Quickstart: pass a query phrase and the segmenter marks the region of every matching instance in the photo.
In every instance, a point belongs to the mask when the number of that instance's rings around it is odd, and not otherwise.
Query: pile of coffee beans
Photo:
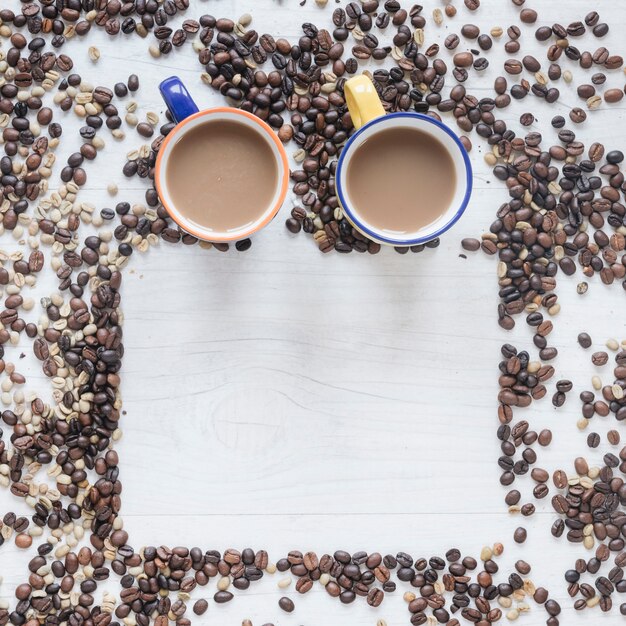
[[[574,474],[558,469],[552,474],[552,482],[558,493],[552,497],[552,506],[559,516],[550,529],[554,537],[560,537],[567,530],[566,538],[572,543],[581,543],[589,550],[595,549],[595,556],[588,561],[581,559],[577,561],[575,571],[568,571],[565,576],[569,584],[568,591],[573,598],[582,593],[582,598],[576,601],[575,608],[579,610],[598,605],[604,611],[610,610],[612,605],[611,594],[626,590],[625,583],[619,584],[623,578],[624,552],[624,529],[626,525],[626,482],[613,472],[626,473],[626,446],[616,454],[609,452],[603,456],[603,468],[591,467],[582,456],[574,459]],[[514,407],[523,407],[544,396],[546,392],[544,383],[555,373],[552,366],[530,361],[528,353],[518,351],[507,343],[501,350],[505,358],[501,363],[501,384],[498,438],[502,441],[502,453],[498,463],[502,469],[501,484],[509,486],[519,477],[529,473],[535,485],[532,492],[534,499],[541,500],[550,494],[550,474],[544,468],[536,467],[537,455],[531,446],[536,442],[542,447],[550,445],[553,433],[547,428],[538,433],[531,430],[527,421],[523,420],[512,423]],[[610,412],[609,405],[603,401],[595,401],[593,392],[581,392],[584,418],[579,427],[584,428],[595,414],[606,416]],[[506,494],[505,500],[511,512],[527,516],[535,513],[535,505],[530,502],[521,504],[522,494],[514,488]],[[624,379],[618,377],[614,387],[604,387],[603,392],[615,412],[626,410],[626,405],[620,403],[626,383]],[[597,574],[603,562],[611,559],[611,552],[615,552],[614,565],[607,577],[599,576],[595,581],[595,588],[578,584],[581,573]],[[612,430],[606,435],[611,446],[619,445],[620,440],[619,432]],[[519,528],[514,538],[518,543],[526,540],[526,530]],[[600,436],[593,432],[588,440],[593,448],[600,444]],[[571,388],[571,381],[558,381],[557,390]],[[619,363],[626,357],[626,350],[615,355]],[[523,448],[520,460],[515,460],[518,448]],[[581,340],[585,343],[588,335],[584,334]],[[618,364],[616,372],[623,375]],[[556,402],[554,406],[562,406],[562,402]]]
[[[509,147],[515,135],[502,120],[496,119],[495,112],[530,94],[554,103],[559,97],[559,88],[547,86],[561,77],[560,55],[584,68],[596,65],[595,85],[605,85],[608,72],[622,68],[624,59],[602,47],[593,52],[581,51],[569,40],[584,35],[586,27],[581,21],[564,26],[540,27],[534,34],[539,41],[553,40],[545,55],[550,64],[547,74],[541,71],[541,62],[531,55],[504,62],[504,73],[514,77],[527,70],[535,82],[524,79],[509,88],[506,76],[496,78],[493,97],[475,98],[464,87],[471,70],[480,72],[489,65],[484,55],[504,33],[499,27],[481,35],[477,25],[463,24],[459,34],[448,34],[444,46],[453,57],[446,63],[438,43],[426,43],[428,21],[420,4],[405,10],[399,2],[352,2],[333,11],[333,31],[305,23],[297,44],[245,29],[249,24],[212,20],[204,35],[198,58],[205,70],[202,79],[236,105],[268,121],[284,142],[293,140],[300,147],[293,156],[302,168],[292,172],[293,189],[303,205],[295,207],[285,225],[293,233],[303,230],[313,235],[322,252],[379,251],[379,246],[368,241],[346,221],[335,194],[334,179],[337,158],[347,138],[354,131],[343,93],[345,81],[371,59],[393,59],[392,69],[376,69],[371,75],[386,111],[413,110],[440,119],[440,113],[453,113],[457,125],[465,134],[474,130],[497,151],[488,158],[507,157],[519,147],[519,140]],[[521,27],[509,26],[505,50],[512,55],[520,50]],[[587,99],[588,110],[595,110],[601,102],[594,86],[581,85],[577,92]],[[597,38],[608,33],[608,25],[599,22],[598,14],[592,11],[584,20]],[[559,149],[555,160],[565,161],[577,147],[572,131],[564,131],[563,143],[576,145]],[[623,87],[606,89],[604,101],[617,103],[624,94]],[[519,16],[525,24],[536,22],[536,12],[524,8]],[[569,115],[573,122],[585,121],[586,112],[576,106]],[[479,47],[465,52],[454,52],[462,41],[468,45],[475,40]],[[452,85],[447,99],[442,96],[452,63]],[[537,148],[542,136],[532,133],[530,148]],[[436,8],[432,20],[436,26],[443,19]],[[573,79],[571,71],[566,69],[562,79],[569,83]],[[470,137],[461,137],[467,149],[472,149]],[[384,46],[380,40],[383,34],[391,43]],[[506,171],[498,170],[497,176],[511,177]],[[271,62],[269,71],[260,68]],[[348,39],[354,44],[347,52]]]
[[[450,549],[444,557],[415,558],[403,552],[396,555],[360,552],[351,555],[343,550],[318,557],[314,552],[293,551],[276,563],[271,563],[265,551],[227,549],[223,554],[217,551],[202,552],[199,548],[144,548],[141,555],[134,555],[148,577],[148,585],[164,569],[170,569],[170,575],[159,583],[172,591],[182,591],[186,600],[194,587],[207,585],[212,578],[217,578],[217,589],[212,600],[219,604],[230,602],[234,597],[230,589],[244,590],[267,574],[283,573],[278,587],[285,590],[296,578],[295,589],[300,594],[305,594],[320,584],[330,596],[338,599],[344,604],[351,604],[361,595],[370,606],[379,607],[388,593],[395,593],[397,585],[393,577],[419,590],[419,597],[413,592],[406,592],[403,597],[409,608],[411,625],[425,624],[431,615],[439,623],[450,624],[451,614],[458,613],[471,622],[475,615],[492,617],[489,621],[498,621],[505,609],[510,617],[529,610],[528,599],[544,606],[549,615],[556,615],[558,604],[550,600],[546,591],[535,587],[531,580],[514,571],[505,582],[496,584],[493,579],[499,568],[494,558],[504,550],[501,545],[483,548],[481,565],[471,557],[462,558],[458,549]],[[171,613],[178,619],[185,619],[186,603],[182,598],[171,604],[168,598],[162,598],[155,604],[151,598],[145,599],[140,586],[124,585],[121,597],[122,602],[115,610],[115,616],[122,620],[132,613],[140,624],[146,622],[156,609],[159,619]],[[278,607],[289,614],[295,610],[296,603],[289,597],[280,597]],[[194,603],[193,612],[199,616],[207,610],[208,601],[201,599]],[[530,567],[518,561],[517,570],[526,577],[530,571]],[[126,567],[120,565],[115,571],[130,582]]]
[[[151,31],[159,44],[155,48],[158,54],[167,54],[175,47],[181,47],[186,40],[189,33],[196,34],[200,28],[200,24],[195,20],[185,20],[180,28],[175,30],[167,26],[169,19],[189,9],[189,0],[165,0],[161,2],[153,0],[61,0],[56,2],[49,0],[41,0],[23,4],[21,12],[17,14],[9,9],[0,9],[0,23],[11,24],[17,28],[26,28],[31,35],[51,34],[50,43],[53,48],[61,48],[68,39],[87,36],[91,30],[92,26],[102,28],[110,36],[135,34],[145,38]]]
[[[615,78],[624,59],[596,43],[586,51],[579,42],[605,36],[609,28],[595,11],[567,25],[538,25],[539,14],[526,6],[519,11],[520,24],[485,32],[468,22],[439,43],[435,28],[457,13],[453,3],[432,11],[396,0],[348,2],[322,13],[324,25],[305,24],[296,43],[252,30],[249,14],[235,20],[206,14],[172,29],[174,16],[188,9],[188,0],[75,2],[23,2],[20,14],[0,9],[0,121],[4,155],[0,160],[1,233],[9,230],[28,250],[0,257],[4,307],[0,314],[0,369],[3,373],[0,442],[0,484],[34,509],[30,519],[6,512],[0,525],[0,545],[11,539],[19,548],[36,550],[11,610],[0,603],[0,624],[127,623],[189,624],[187,608],[195,589],[216,582],[212,601],[223,604],[264,576],[278,572],[296,579],[296,591],[304,594],[320,583],[329,595],[348,605],[359,597],[376,608],[403,583],[417,590],[404,593],[411,624],[493,623],[505,616],[512,620],[529,610],[528,598],[544,607],[548,626],[557,626],[561,606],[527,577],[531,567],[523,560],[500,582],[495,581],[501,544],[482,550],[480,561],[451,549],[442,557],[337,552],[320,556],[293,551],[273,564],[264,550],[205,550],[195,547],[132,547],[120,515],[122,486],[115,442],[121,435],[120,370],[124,353],[120,291],[123,272],[134,250],[145,251],[160,241],[190,245],[198,241],[174,225],[159,200],[153,181],[157,151],[175,124],[150,113],[140,122],[132,96],[139,91],[139,77],[132,74],[125,83],[97,86],[75,73],[72,58],[56,51],[73,35],[87,36],[93,23],[110,34],[152,32],[158,43],[148,49],[155,58],[190,39],[202,69],[202,81],[230,102],[268,121],[283,142],[294,145],[293,191],[298,200],[285,224],[290,233],[307,232],[322,251],[378,253],[381,247],[352,228],[337,202],[334,179],[338,155],[354,129],[342,90],[347,78],[368,70],[387,111],[415,111],[457,124],[468,151],[477,139],[490,147],[484,158],[509,192],[487,234],[461,242],[464,251],[482,251],[498,258],[499,325],[510,331],[521,314],[533,332],[533,349],[520,350],[508,343],[502,347],[497,436],[501,446],[501,484],[508,486],[529,474],[534,500],[550,495],[550,472],[537,464],[535,445],[550,446],[552,431],[534,429],[515,413],[550,394],[556,410],[568,400],[573,384],[564,378],[548,391],[558,353],[548,342],[559,309],[556,276],[582,272],[581,295],[597,273],[601,283],[626,289],[626,216],[622,150],[592,142],[587,147],[569,126],[581,124],[599,107],[620,102],[625,91]],[[626,591],[623,581],[626,490],[620,474],[626,473],[626,450],[605,453],[602,468],[591,467],[581,456],[573,462],[575,473],[553,472],[555,521],[551,532],[596,552],[592,559],[581,559],[564,575],[576,608],[611,609],[614,594]],[[122,173],[146,180],[145,206],[122,201],[98,211],[78,197],[87,180],[86,162],[95,160],[109,135],[122,142],[131,128],[153,142],[130,152]],[[577,66],[596,72],[575,90],[581,105],[551,120],[559,141],[547,147],[538,130],[519,134],[497,116],[499,111],[530,95],[553,103],[560,98],[559,82],[572,83]],[[606,344],[615,354],[614,382],[581,392],[581,429],[612,412],[618,424],[626,418],[626,346]],[[23,389],[26,379],[4,355],[24,335],[33,340],[33,352],[54,390],[51,404]],[[67,158],[57,187],[50,183],[63,131],[60,112],[71,111],[82,120],[80,149]],[[473,76],[489,67],[488,51],[502,44],[509,56],[494,84],[492,96],[475,97],[470,90]],[[25,293],[48,263],[58,277],[58,291],[41,301],[43,315],[37,324],[23,318],[36,304]],[[504,498],[511,514],[533,515],[536,505],[511,488]],[[544,61],[521,51],[524,30],[531,27],[538,42],[549,42]],[[101,603],[94,596],[100,582],[119,578],[120,598],[105,593]],[[292,598],[281,597],[277,606],[288,614],[296,608]],[[196,616],[207,611],[208,600],[200,597],[191,608]],[[607,352],[595,351],[592,361],[599,367],[609,359]],[[520,115],[522,129],[536,124],[533,113]],[[520,525],[513,538],[520,545],[526,541],[527,531]],[[464,0],[469,11],[479,10],[479,0]],[[591,432],[588,446],[599,447],[600,436]],[[53,485],[36,476],[44,465]],[[619,445],[619,433],[612,430],[607,444]],[[370,73],[371,59],[387,63]],[[234,246],[242,252],[251,246],[247,239]],[[587,350],[591,338],[581,335],[578,342]],[[591,585],[581,581],[584,575],[598,575]],[[410,250],[438,247],[437,240]]]
[[[614,593],[626,592],[626,582],[623,569],[626,563],[623,529],[626,524],[626,514],[623,508],[626,497],[626,484],[616,471],[623,475],[626,471],[626,447],[621,449],[618,456],[612,453],[604,454],[602,468],[590,467],[584,457],[577,458],[574,465],[575,471],[573,477],[560,470],[554,472],[553,481],[560,492],[552,498],[552,506],[559,516],[552,526],[552,534],[557,538],[565,533],[568,541],[583,544],[589,551],[595,547],[595,555],[588,560],[578,558],[574,569],[565,572],[569,595],[575,598],[580,595],[574,606],[578,610],[599,605],[603,611],[609,611],[612,607]],[[593,586],[579,581],[584,573],[597,574],[605,562],[609,563],[610,571],[595,578]]]

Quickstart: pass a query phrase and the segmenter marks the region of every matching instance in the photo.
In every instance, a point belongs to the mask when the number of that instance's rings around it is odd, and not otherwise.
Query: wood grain
[[[513,333],[503,333],[496,324],[497,286],[494,261],[477,254],[462,259],[459,239],[483,233],[507,195],[482,161],[486,146],[473,136],[474,194],[467,214],[444,239],[440,249],[401,256],[387,249],[377,256],[320,254],[310,238],[287,234],[282,223],[294,202],[293,198],[244,255],[165,245],[133,260],[125,276],[124,438],[118,446],[124,490],[124,519],[133,544],[196,544],[205,548],[264,547],[277,559],[290,549],[410,551],[416,554],[439,553],[454,545],[477,555],[482,545],[504,541],[503,572],[521,557],[533,564],[532,580],[551,589],[564,605],[562,624],[617,624],[619,616],[573,612],[562,575],[582,550],[550,537],[550,501],[540,502],[535,517],[526,520],[507,514],[499,481],[496,405],[498,351],[505,340],[527,349],[533,336],[522,321]],[[135,72],[140,75],[139,117],[151,110],[164,114],[156,85],[173,72],[185,80],[202,108],[222,102],[199,81],[200,67],[189,45],[156,62],[147,53],[148,40],[124,37],[112,42],[96,31],[88,39],[103,52],[96,67],[88,60],[85,42],[70,41],[66,47],[81,74],[110,85]],[[294,615],[279,615],[277,577],[269,577],[225,607],[214,606],[196,623],[234,626],[247,616],[257,623],[373,626],[380,617],[392,625],[409,623],[400,592],[374,611],[361,602],[347,609],[318,590],[297,601]],[[608,338],[626,339],[623,293],[593,281],[585,298],[575,295],[576,277],[558,280],[563,309],[551,338],[560,351],[556,378],[572,378],[580,391],[594,372],[588,355],[575,346],[576,333],[586,329],[600,346]],[[251,11],[256,29],[296,38],[303,20],[329,25],[334,2],[321,11],[311,0],[303,8],[294,0],[193,2],[187,17],[207,12],[234,17]],[[589,451],[576,423],[580,404],[574,392],[564,407],[554,411],[548,399],[519,414],[535,428],[550,427],[556,435],[551,449],[538,451],[540,467],[570,469],[573,457],[583,454],[597,464],[601,450]],[[108,139],[104,154],[88,169],[89,181],[82,198],[101,208],[122,199],[140,203],[145,189],[140,179],[125,180],[120,172],[125,153],[143,142],[132,130],[124,143]],[[428,25],[427,42],[440,41],[468,20],[486,29],[515,23],[517,10],[509,1],[484,0],[480,12],[471,15],[460,2],[458,17],[439,28]],[[551,107],[533,97],[498,113],[518,133],[520,113],[531,110],[538,120],[532,128],[553,139],[549,118],[579,104],[574,85],[560,83],[561,99]],[[583,142],[603,141],[609,149],[624,146],[624,106],[602,106],[577,133]],[[580,49],[606,45],[614,53],[622,52],[626,4],[608,0],[598,9],[613,29],[603,41],[583,38]],[[11,596],[14,585],[25,578],[27,555],[6,544],[0,552],[0,599]],[[541,24],[582,19],[590,3],[574,0],[567,3],[540,3]],[[469,81],[473,94],[487,96],[506,56],[501,41],[488,54],[490,69]],[[60,162],[78,145],[72,134],[79,122],[67,113]],[[544,45],[533,40],[534,27],[524,26],[523,50],[545,60]],[[524,524],[530,537],[523,551],[511,541],[514,527]],[[535,607],[521,622],[533,626],[546,623],[543,611]],[[0,492],[0,508],[16,510],[16,502]],[[116,198],[107,197],[106,185],[115,180],[121,189]],[[520,481],[525,501],[531,499],[531,481]],[[609,86],[623,86],[623,73],[612,73]],[[593,427],[602,434],[613,425],[607,418]],[[591,73],[572,66],[578,84]],[[30,381],[44,382],[33,366]],[[441,3],[425,2],[426,13]]]

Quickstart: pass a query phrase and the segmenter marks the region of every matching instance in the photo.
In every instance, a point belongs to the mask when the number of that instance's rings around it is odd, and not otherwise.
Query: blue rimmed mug
[[[344,87],[346,100],[356,132],[350,138],[344,147],[339,160],[336,175],[337,196],[345,216],[356,229],[369,238],[379,243],[394,246],[410,246],[424,244],[442,235],[458,221],[467,207],[472,191],[472,170],[468,155],[457,135],[443,123],[431,117],[413,112],[402,112],[386,114],[372,81],[366,75],[359,75],[347,81]],[[449,207],[443,214],[432,223],[417,231],[409,233],[399,233],[379,228],[368,223],[359,213],[351,199],[347,179],[352,157],[358,147],[371,137],[390,128],[408,128],[417,129],[434,137],[446,148],[453,162],[456,174],[456,189]]]

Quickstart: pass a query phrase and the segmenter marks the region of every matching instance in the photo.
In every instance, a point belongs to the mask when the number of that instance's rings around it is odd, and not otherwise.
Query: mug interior
[[[264,226],[274,217],[280,208],[286,195],[288,183],[288,164],[286,154],[282,145],[269,126],[257,118],[243,111],[225,107],[198,112],[180,122],[167,136],[159,151],[155,174],[155,181],[160,200],[170,215],[179,226],[187,232],[201,239],[214,242],[234,241],[244,239]],[[195,222],[190,221],[174,202],[167,185],[167,172],[173,148],[179,140],[205,123],[216,123],[220,121],[229,121],[243,124],[251,129],[269,146],[276,161],[277,171],[276,189],[271,201],[265,211],[254,221],[226,231],[215,230],[201,227]],[[219,158],[219,155],[206,155],[211,158]],[[212,192],[207,188],[206,193]]]
[[[377,241],[393,245],[415,245],[429,241],[437,237],[448,229],[460,218],[468,203],[472,186],[472,171],[468,156],[459,139],[447,126],[433,118],[416,113],[405,112],[385,115],[370,122],[353,135],[345,146],[339,161],[337,175],[337,188],[340,201],[345,213],[357,228]],[[400,233],[375,227],[361,216],[351,199],[347,179],[351,161],[356,149],[369,138],[390,128],[418,129],[442,143],[452,158],[456,175],[456,188],[448,210],[427,226],[413,232]]]

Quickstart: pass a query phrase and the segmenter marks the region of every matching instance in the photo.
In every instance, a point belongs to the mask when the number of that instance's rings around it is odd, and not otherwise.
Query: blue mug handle
[[[188,91],[180,79],[176,76],[171,76],[160,83],[159,88],[161,94],[175,122],[178,123],[182,121],[186,118],[200,111]]]

